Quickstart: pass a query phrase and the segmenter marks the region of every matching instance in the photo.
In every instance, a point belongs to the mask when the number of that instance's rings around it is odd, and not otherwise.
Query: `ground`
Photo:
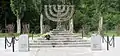
[[[106,43],[101,44],[103,45],[103,50],[101,51],[91,51],[91,49],[89,48],[84,48],[86,47],[82,48],[84,47],[75,48],[77,47],[69,48],[70,47],[62,48],[44,48],[36,49],[32,49],[32,51],[28,52],[18,52],[18,44],[16,41],[15,48],[15,52],[12,52],[12,48],[11,47],[6,49],[4,47],[4,38],[0,38],[0,54],[1,52],[0,56],[119,56],[120,48],[120,42],[119,44],[120,39],[118,36],[117,38],[116,36],[115,41],[116,45],[115,43],[116,47],[114,48],[112,47],[111,46],[109,51],[106,50]],[[10,42],[10,39],[9,40]]]

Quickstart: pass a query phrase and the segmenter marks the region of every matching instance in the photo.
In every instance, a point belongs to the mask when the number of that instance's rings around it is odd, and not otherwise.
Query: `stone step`
[[[71,34],[73,33],[65,32],[51,32],[49,33],[56,34]]]
[[[49,35],[52,37],[80,37],[77,35]]]
[[[50,38],[50,40],[69,40],[67,39],[72,40],[81,40],[83,38],[57,38],[53,37],[55,38]],[[46,38],[37,38],[37,40],[46,40]]]
[[[50,40],[45,40],[46,38],[45,37],[36,39],[37,40],[31,41],[29,43],[29,47],[34,48],[49,47],[47,48],[52,47],[90,47],[91,45],[90,41],[86,40],[84,40],[80,37],[79,36],[72,33],[69,33],[69,31],[61,31],[57,29],[53,29],[53,31],[50,31]]]
[[[82,38],[80,36],[76,35],[50,35],[50,37],[60,37],[65,38],[63,37],[72,38]]]
[[[74,33],[64,32],[50,32],[52,36],[53,35],[76,35]]]
[[[81,39],[83,37],[77,36],[52,36],[49,38],[80,38]]]
[[[62,38],[63,39],[83,39],[80,37],[61,37],[63,36],[59,37],[61,36],[57,37],[53,36],[55,37],[51,37],[51,39],[57,39],[55,38],[60,39]]]
[[[71,34],[70,32],[66,31],[50,31],[50,33],[60,33]]]
[[[83,38],[72,38],[60,37],[57,38],[53,37],[55,38],[49,38],[52,39],[64,40],[77,40],[77,39],[81,40]]]
[[[76,34],[68,33],[70,34],[59,33],[57,34],[49,34],[52,35],[74,35]]]
[[[56,29],[51,30],[54,31],[60,31],[62,30]]]
[[[90,42],[31,42],[30,45],[53,45],[51,44],[60,45],[64,45],[77,44],[90,44]]]
[[[81,36],[75,35],[49,35],[52,37],[79,37]]]
[[[43,48],[41,47],[45,48],[46,46],[46,48],[59,47],[91,47],[91,45],[89,44],[73,44],[71,45],[31,45],[28,47],[33,48]]]
[[[60,31],[69,32],[67,31],[57,29],[53,29],[52,31]]]
[[[70,32],[68,31],[57,30],[53,30],[50,32],[54,31],[61,32]]]
[[[75,34],[67,33],[51,33],[51,35],[73,35]]]
[[[76,39],[80,40],[83,38],[77,37],[51,37],[50,40],[78,40]],[[46,38],[37,38],[37,40],[46,40]]]
[[[58,28],[54,28],[53,30],[60,30]]]
[[[62,39],[52,38],[49,40],[65,40],[63,39]],[[46,40],[46,38],[39,38],[36,40]]]
[[[50,39],[49,41],[73,41],[71,42],[76,41],[86,41],[88,40],[76,39],[59,39],[55,38],[57,39]],[[31,40],[34,41],[42,41],[40,40],[45,41],[43,40],[48,41],[46,39],[38,39],[36,40]]]
[[[33,40],[35,41],[31,41],[34,42],[87,42],[89,40]]]

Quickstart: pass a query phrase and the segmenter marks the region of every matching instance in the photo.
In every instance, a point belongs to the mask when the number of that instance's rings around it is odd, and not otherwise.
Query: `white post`
[[[69,20],[69,30],[72,34],[73,32],[73,19]]]
[[[103,29],[103,17],[100,17],[99,23],[98,34],[100,34],[101,36]]]
[[[40,33],[43,34],[43,14],[41,14],[40,17]]]

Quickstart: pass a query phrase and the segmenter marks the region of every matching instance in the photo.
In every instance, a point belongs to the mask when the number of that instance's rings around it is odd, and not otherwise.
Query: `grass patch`
[[[116,31],[112,30],[108,30],[110,31],[104,32],[105,37],[106,36],[111,36],[115,35],[116,36],[120,36],[118,35],[117,35]],[[89,33],[91,36],[92,32],[98,33],[97,32],[97,31],[93,31]]]
[[[115,36],[119,37],[120,35],[117,35],[116,31],[110,30],[106,32],[104,32],[105,37],[106,36],[111,36],[115,35]],[[96,34],[99,32],[97,31],[92,31],[90,32],[86,35],[83,36],[86,37],[90,37],[93,33],[94,32]],[[82,33],[76,33],[81,36],[82,36]]]
[[[14,34],[8,33],[0,33],[0,37],[6,37],[4,36],[10,37],[15,36],[19,36],[21,34],[13,33]]]
[[[21,34],[13,33],[14,34],[6,33],[0,33],[0,37],[5,37],[5,36],[9,37],[13,36],[17,37]],[[117,36],[116,31],[106,31],[108,32],[104,32],[105,36],[113,36],[113,35]],[[30,33],[28,34],[30,38],[31,37],[33,36],[34,37],[38,37],[48,35],[46,34],[32,34]],[[93,31],[91,32],[89,32],[88,35],[84,35],[84,37],[90,37],[92,33],[93,35],[93,32],[98,33],[96,32],[98,31]],[[82,33],[74,33],[77,35],[82,36]]]
[[[10,37],[14,36],[17,37],[21,34],[13,33],[14,34],[7,33],[0,33],[0,37],[6,37],[4,36]],[[33,37],[31,36],[35,37],[39,37],[43,34],[28,34],[29,37]]]
[[[105,32],[103,33],[107,36],[111,36],[115,35],[116,36],[120,36],[116,34],[116,31],[107,31],[109,32]]]

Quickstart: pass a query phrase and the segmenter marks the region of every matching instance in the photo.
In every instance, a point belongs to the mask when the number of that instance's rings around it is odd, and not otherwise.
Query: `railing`
[[[32,39],[33,41],[33,36],[34,32],[32,30]]]
[[[5,49],[7,49],[7,47],[11,47],[12,45],[12,49],[13,53],[15,49],[14,46],[15,48],[14,44],[15,46],[15,41],[17,41],[19,40],[14,37],[16,36],[12,37],[12,38],[10,42],[8,40],[6,36],[5,37]]]
[[[107,44],[107,49],[108,51],[110,46],[116,47],[115,46],[115,37],[114,34],[110,40],[109,36],[107,36],[107,41],[103,36],[102,40],[103,44],[105,41]]]
[[[84,33],[82,29],[82,38],[85,36],[83,35]]]
[[[32,39],[33,40],[35,32],[35,31],[39,29],[37,26],[37,29],[34,30],[33,28],[31,32],[32,36],[31,35]]]

